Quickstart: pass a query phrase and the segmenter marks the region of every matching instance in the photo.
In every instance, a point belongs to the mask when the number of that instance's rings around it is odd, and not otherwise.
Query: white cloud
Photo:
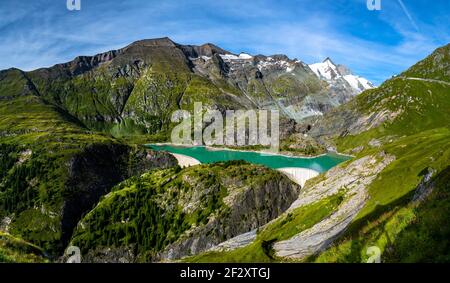
[[[0,54],[2,58],[0,69],[14,66],[27,70],[48,66],[73,59],[76,55],[92,55],[96,53],[119,48],[139,39],[168,36],[178,42],[186,44],[199,44],[211,42],[237,53],[241,51],[252,53],[270,54],[281,53],[310,63],[322,60],[329,55],[337,62],[348,65],[354,72],[365,76],[377,83],[405,69],[429,53],[444,41],[449,39],[448,26],[442,27],[442,18],[436,23],[413,22],[420,27],[422,34],[411,26],[411,12],[407,17],[398,2],[383,2],[383,13],[372,15],[391,27],[397,38],[396,42],[386,43],[373,37],[354,36],[347,27],[353,25],[353,19],[346,14],[340,14],[343,3],[337,2],[338,8],[337,12],[332,12],[322,9],[313,9],[312,0],[296,1],[293,8],[280,9],[280,2],[258,1],[166,1],[143,5],[141,1],[132,0],[111,5],[107,2],[84,2],[80,12],[71,12],[51,6],[42,11],[43,4],[36,2],[34,6],[23,6],[15,12],[8,11],[8,7],[0,11]],[[354,0],[355,4],[365,8],[365,3]]]

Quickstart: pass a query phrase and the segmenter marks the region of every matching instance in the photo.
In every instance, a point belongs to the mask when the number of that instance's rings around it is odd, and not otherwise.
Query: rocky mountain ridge
[[[170,128],[170,113],[178,109],[190,109],[195,101],[200,101],[207,107],[224,111],[228,109],[279,109],[285,118],[298,121],[306,117],[322,114],[351,99],[359,90],[361,79],[356,85],[350,80],[339,78],[335,80],[327,80],[313,72],[310,67],[301,61],[282,55],[265,56],[261,55],[254,56],[243,53],[236,55],[212,44],[206,44],[199,46],[177,44],[168,38],[162,38],[137,41],[124,48],[103,53],[93,56],[80,56],[70,62],[23,73],[37,93],[49,102],[62,108],[90,128],[105,131],[116,136],[140,134],[153,134],[166,131]],[[350,77],[357,81],[358,77]]]

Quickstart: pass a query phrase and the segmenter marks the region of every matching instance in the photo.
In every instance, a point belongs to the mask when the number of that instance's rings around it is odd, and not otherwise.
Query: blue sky
[[[177,42],[185,44],[200,44],[211,42],[235,53],[246,52],[253,54],[283,54],[311,63],[321,61],[328,56],[338,63],[347,65],[356,73],[366,77],[377,84],[407,68],[430,53],[436,48],[450,42],[450,0],[381,0],[382,11],[369,11],[366,7],[366,0],[211,0],[129,0],[125,1],[105,0],[81,0],[81,11],[69,11],[66,7],[66,0],[0,0],[0,69],[14,67],[29,70],[71,60],[78,55],[90,55],[125,46],[134,41],[141,39],[168,36]]]

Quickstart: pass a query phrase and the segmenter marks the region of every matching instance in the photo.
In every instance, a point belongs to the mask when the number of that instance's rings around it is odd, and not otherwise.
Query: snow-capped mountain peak
[[[284,114],[293,119],[300,120],[306,117],[321,115],[333,108],[350,100],[356,95],[367,89],[372,87],[369,81],[353,74],[346,66],[336,64],[329,57],[320,63],[309,65],[297,59],[292,59],[282,54],[276,54],[268,56],[259,54],[255,55],[247,53],[232,53],[216,48],[219,52],[186,52],[194,66],[194,71],[203,76],[216,80],[218,75],[232,85],[243,91],[248,101],[244,102],[263,108],[277,107],[281,109]]]
[[[356,95],[368,89],[374,88],[373,84],[365,78],[355,75],[344,65],[337,65],[328,57],[322,62],[309,65],[310,69],[321,79],[326,80],[331,86],[336,87],[351,87]]]
[[[311,69],[319,78],[328,80],[332,80],[336,78],[339,74],[337,67],[330,58],[327,57],[322,63],[316,63],[308,66],[311,68]]]

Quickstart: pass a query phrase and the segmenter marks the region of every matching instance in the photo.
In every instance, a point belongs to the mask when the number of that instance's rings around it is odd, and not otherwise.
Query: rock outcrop
[[[175,260],[190,255],[194,255],[207,250],[226,240],[255,229],[267,223],[278,216],[286,210],[297,195],[299,187],[292,184],[287,178],[281,177],[274,180],[269,180],[263,184],[256,186],[245,188],[236,188],[230,183],[231,187],[228,192],[228,196],[224,200],[230,211],[229,215],[216,218],[212,217],[206,225],[187,231],[178,241],[168,246],[159,256],[162,259]]]
[[[366,190],[367,186],[376,178],[379,173],[395,159],[395,157],[382,152],[377,155],[367,156],[356,160],[345,166],[339,166],[332,169],[325,174],[325,180],[318,183],[301,191],[298,199],[292,205],[287,212],[291,211],[299,207],[307,205],[318,201],[326,197],[334,195],[341,191],[345,191],[345,199],[343,202],[333,214],[310,228],[287,240],[275,243],[273,247],[277,256],[285,258],[301,259],[325,249],[335,238],[341,234],[363,207],[369,196]]]
[[[218,244],[241,234],[249,232],[280,216],[298,196],[299,187],[281,173],[262,167],[239,162],[231,162],[211,165],[200,165],[182,169],[173,169],[158,171],[125,181],[104,198],[79,224],[70,244],[81,247],[84,254],[89,255],[88,260],[95,262],[105,257],[105,253],[121,255],[123,251],[115,251],[115,242],[126,242],[123,246],[134,245],[132,261],[160,261],[173,260],[205,251]],[[142,206],[135,206],[135,202],[142,203]],[[141,221],[145,221],[146,225],[138,225]],[[119,259],[111,257],[111,261],[115,262]],[[140,219],[144,214],[146,219]],[[97,238],[91,235],[101,235]],[[159,218],[164,214],[164,219]]]

